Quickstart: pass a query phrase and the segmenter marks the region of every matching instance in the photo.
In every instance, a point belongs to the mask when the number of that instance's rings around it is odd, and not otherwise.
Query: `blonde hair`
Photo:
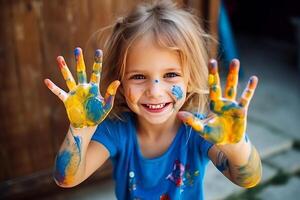
[[[208,111],[208,92],[207,88],[208,72],[207,66],[208,60],[208,55],[206,41],[209,37],[201,28],[196,16],[185,10],[176,6],[174,3],[167,1],[159,1],[159,2],[147,4],[145,3],[138,5],[135,9],[131,11],[127,17],[119,18],[113,26],[110,35],[105,42],[104,47],[103,69],[102,73],[101,92],[103,94],[110,83],[115,80],[122,80],[124,76],[126,64],[126,58],[130,47],[136,39],[148,33],[153,33],[155,42],[162,47],[177,51],[179,53],[181,62],[183,69],[183,76],[188,84],[187,99],[181,110],[205,113]],[[119,116],[118,114],[130,110],[120,89],[116,95],[114,106],[109,116]]]

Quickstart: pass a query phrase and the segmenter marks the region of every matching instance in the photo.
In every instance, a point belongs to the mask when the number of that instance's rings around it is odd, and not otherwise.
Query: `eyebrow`
[[[181,67],[179,66],[177,67],[170,67],[163,70],[164,71],[182,71]],[[141,73],[145,72],[145,70],[141,70],[135,69],[131,71],[127,71],[124,73],[129,74]]]

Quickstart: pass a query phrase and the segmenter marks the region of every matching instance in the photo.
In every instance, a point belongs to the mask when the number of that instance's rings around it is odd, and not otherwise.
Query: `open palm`
[[[76,61],[76,68],[78,81],[77,85],[65,62],[64,58],[61,56],[57,57],[58,64],[65,80],[68,88],[70,92],[67,93],[57,86],[49,79],[45,79],[45,83],[49,89],[63,101],[67,112],[68,117],[72,126],[76,128],[80,128],[88,126],[93,126],[98,124],[102,122],[108,114],[113,107],[113,103],[117,88],[121,84],[117,80],[111,83],[108,88],[103,99],[99,91],[99,87],[102,65],[102,50],[96,50],[95,57],[95,61],[93,67],[93,71],[89,83],[87,83],[87,79],[84,60],[83,55],[81,48],[76,48],[74,52]]]
[[[222,98],[222,94],[217,64],[216,60],[211,60],[209,67],[209,75],[210,97],[210,110],[215,114],[209,118],[204,125],[201,120],[195,117],[192,113],[181,111],[178,114],[179,118],[191,126],[197,131],[206,139],[214,143],[219,144],[237,143],[243,138],[245,133],[247,120],[247,112],[250,101],[257,85],[258,80],[256,76],[251,77],[239,101],[236,101],[236,93],[238,81],[239,62],[236,58],[231,63],[224,94]]]

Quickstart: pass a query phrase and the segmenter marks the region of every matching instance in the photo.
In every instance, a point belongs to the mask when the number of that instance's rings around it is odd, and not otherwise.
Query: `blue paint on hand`
[[[96,122],[99,120],[100,120],[103,115],[103,108],[102,103],[99,99],[95,98],[89,98],[86,104],[87,116],[91,121]]]
[[[89,91],[92,95],[93,96],[98,96],[98,86],[96,84],[92,84],[92,85]]]
[[[183,97],[183,93],[181,88],[179,86],[173,85],[172,92],[172,94],[177,98],[175,99],[179,100]]]
[[[216,165],[216,168],[221,172],[222,172],[228,169],[229,165],[229,163],[227,159],[225,160],[221,163]]]
[[[95,62],[100,63],[101,61],[101,57],[102,59],[103,54],[102,50],[98,49],[95,51]]]
[[[84,83],[85,82],[85,78],[86,78],[84,73],[82,71],[78,71],[80,72],[77,72],[78,80],[79,83]]]
[[[80,55],[81,51],[81,50],[78,46],[76,49],[75,47],[74,53],[76,57]]]
[[[95,51],[95,56],[98,57],[102,57],[103,53],[102,50],[98,49]]]

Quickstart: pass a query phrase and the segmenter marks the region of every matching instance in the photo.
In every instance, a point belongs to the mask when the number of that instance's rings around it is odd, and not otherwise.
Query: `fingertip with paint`
[[[95,60],[96,63],[101,63],[102,62],[102,58],[103,54],[102,50],[98,49],[95,51],[95,58],[94,56]]]
[[[233,59],[232,59],[231,63],[235,64],[236,65],[240,64],[240,63],[239,59],[235,58]]]
[[[217,72],[217,61],[214,59],[210,59],[209,63],[209,67],[212,74],[213,73]]]
[[[110,95],[115,95],[119,86],[121,82],[118,80],[115,81],[109,85],[108,92]]]
[[[66,64],[64,58],[62,56],[58,56],[56,60],[57,60],[58,65],[60,69],[64,67]]]
[[[44,82],[46,86],[50,89],[52,88],[51,81],[48,79],[44,79]]]
[[[239,69],[240,63],[238,59],[234,58],[234,60],[233,58],[230,64],[230,70],[233,70],[238,71]]]
[[[103,51],[101,49],[97,49],[95,52],[95,56],[98,57],[102,57],[103,55]]]
[[[254,75],[254,76],[251,77],[252,81],[258,82],[258,77]]]
[[[80,55],[82,53],[82,49],[80,47],[76,47],[74,51],[74,53],[76,57]]]
[[[258,79],[257,76],[252,76],[249,80],[249,87],[252,88],[256,87],[257,83],[258,83]]]

